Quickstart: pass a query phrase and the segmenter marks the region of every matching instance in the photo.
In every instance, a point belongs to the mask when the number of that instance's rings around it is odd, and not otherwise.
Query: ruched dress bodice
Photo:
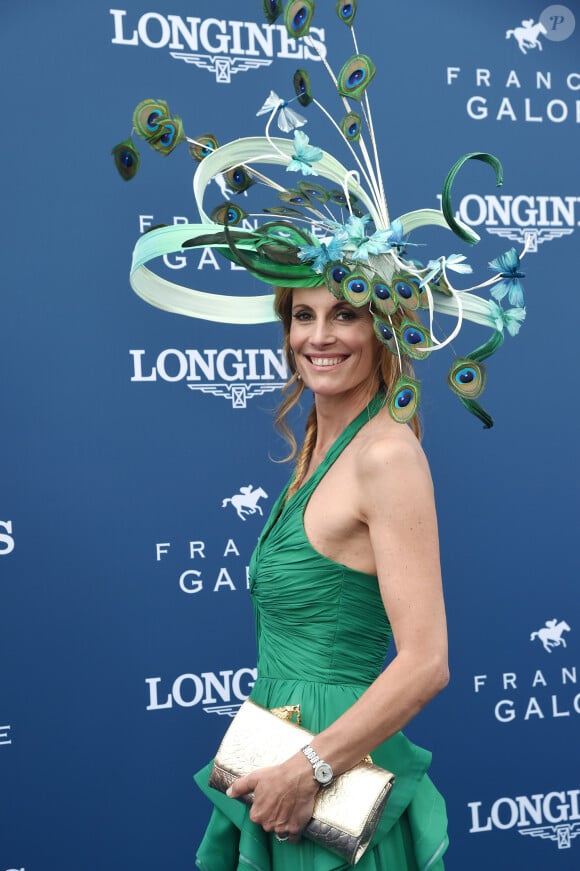
[[[318,483],[359,430],[384,404],[380,394],[345,429],[314,473],[289,500],[286,487],[272,509],[250,563],[250,590],[255,613],[258,650],[258,676],[250,697],[266,708],[300,704],[303,726],[316,733],[327,727],[355,702],[381,671],[392,633],[376,577],[337,563],[313,549],[304,529],[304,511]],[[396,781],[371,846],[356,867],[362,871],[415,871],[419,869],[442,870],[441,856],[447,846],[445,806],[426,773],[432,754],[408,741],[400,732],[372,752],[373,761],[396,773]],[[247,806],[221,795],[206,785],[211,764],[196,775],[197,782],[216,807],[197,857],[198,867],[204,871],[235,871],[252,868],[261,871],[335,871],[348,867],[336,856],[304,839],[298,844],[280,843],[249,820]]]
[[[310,544],[305,533],[303,518],[309,495],[314,491],[310,481],[284,505],[285,493],[281,497],[278,514],[276,506],[252,559],[250,570],[250,588],[255,611],[258,642],[258,673],[261,678],[299,679],[339,685],[349,684],[368,686],[380,673],[391,636],[391,629],[383,607],[376,578],[334,562],[316,551]],[[282,550],[285,558],[280,560]]]

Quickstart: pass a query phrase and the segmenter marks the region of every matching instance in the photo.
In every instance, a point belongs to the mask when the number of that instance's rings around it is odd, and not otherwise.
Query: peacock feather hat
[[[144,99],[134,110],[131,136],[112,149],[116,167],[125,181],[135,177],[141,161],[132,137],[134,133],[165,156],[184,143],[198,165],[193,178],[193,192],[200,223],[155,227],[141,236],[134,249],[130,280],[133,290],[151,305],[179,314],[222,323],[257,324],[276,320],[272,291],[256,296],[233,296],[186,287],[159,276],[150,267],[151,262],[169,254],[210,247],[272,287],[327,287],[337,297],[357,307],[367,306],[372,314],[376,338],[398,358],[400,376],[387,401],[392,417],[407,423],[417,411],[420,383],[406,373],[404,358],[416,361],[451,345],[467,319],[492,331],[485,342],[465,356],[454,358],[446,382],[466,408],[489,429],[494,421],[477,401],[487,383],[484,362],[502,344],[505,333],[516,335],[525,317],[520,266],[521,253],[512,248],[489,263],[493,276],[468,288],[454,288],[450,273],[465,275],[472,271],[464,255],[449,254],[423,264],[407,252],[416,246],[408,236],[429,225],[449,229],[464,242],[475,245],[480,236],[454,217],[450,194],[456,175],[468,160],[481,160],[493,168],[498,186],[502,183],[502,165],[492,154],[477,152],[464,155],[454,164],[442,186],[441,209],[420,209],[390,220],[367,90],[377,70],[369,57],[359,52],[354,25],[357,0],[336,2],[336,15],[351,32],[354,51],[336,75],[316,41],[308,35],[314,14],[314,0],[261,0],[268,24],[282,16],[290,38],[302,38],[312,52],[316,52],[331,78],[339,99],[339,112],[331,113],[314,97],[307,69],[297,69],[289,86],[290,98],[281,98],[273,90],[255,114],[266,117],[265,135],[236,139],[221,146],[213,134],[186,136],[181,118],[173,114],[164,100]],[[311,141],[302,129],[307,119],[296,107],[320,110],[352,161],[350,168]],[[251,189],[269,195],[268,205],[257,212],[248,212],[239,204]],[[211,182],[216,180],[226,198],[207,212],[205,200]],[[435,330],[435,314],[449,316],[451,327],[443,337]],[[490,286],[490,299],[474,293]],[[274,124],[284,136],[271,134]]]

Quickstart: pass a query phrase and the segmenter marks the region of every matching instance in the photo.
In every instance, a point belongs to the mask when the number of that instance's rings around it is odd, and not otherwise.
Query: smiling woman
[[[315,398],[292,479],[275,503],[250,564],[250,587],[258,626],[258,676],[250,698],[267,709],[300,709],[303,725],[314,735],[310,743],[280,764],[258,769],[232,783],[226,798],[207,785],[210,766],[197,775],[198,784],[216,806],[197,858],[198,867],[207,871],[251,867],[266,871],[327,871],[347,867],[320,846],[301,837],[314,812],[319,793],[372,752],[373,762],[395,773],[395,785],[368,850],[357,864],[361,869],[392,868],[403,871],[428,868],[440,871],[447,842],[445,804],[426,773],[431,754],[410,743],[399,731],[448,681],[446,628],[432,486],[426,459],[411,428],[395,421],[386,406],[386,394],[398,376],[396,359],[377,338],[370,312],[333,295],[327,288],[276,288],[276,308],[284,327],[284,345],[291,373],[281,417],[308,387]],[[397,655],[383,672],[382,666],[391,637],[397,645]],[[245,799],[253,793],[252,809],[228,799]]]
[[[290,333],[290,345],[294,358],[297,372],[304,382],[319,397],[325,396],[343,400],[356,391],[372,389],[371,397],[378,386],[376,375],[376,359],[378,355],[378,344],[374,338],[371,316],[368,310],[355,308],[345,301],[335,299],[326,288],[312,289],[296,289],[293,293],[292,322]]]
[[[319,372],[323,375],[336,371],[340,374],[354,374],[352,364],[342,372],[337,361],[328,373],[326,369],[333,360],[336,350],[343,356],[352,354],[348,347],[341,346],[340,342],[354,341],[359,347],[357,361],[361,362],[362,348],[369,367],[366,372],[357,366],[356,375],[362,375],[358,390],[368,402],[380,386],[386,396],[391,394],[400,376],[398,365],[402,366],[404,376],[412,379],[413,371],[410,360],[404,356],[399,362],[384,342],[377,341],[373,318],[366,307],[357,308],[331,294],[326,287],[315,289],[297,289],[278,287],[275,291],[275,309],[284,329],[284,348],[291,376],[283,392],[285,396],[278,413],[276,424],[288,441],[291,449],[288,460],[296,456],[297,444],[293,432],[286,423],[286,417],[292,408],[299,402],[305,387],[313,387],[308,377]],[[304,458],[314,434],[315,407],[313,407],[307,426],[305,442],[292,487],[298,487],[303,472]],[[295,344],[308,337],[311,345],[304,347],[305,359],[300,370],[300,348]],[[420,421],[415,414],[409,423],[416,435],[420,436]],[[393,323],[400,327],[403,310],[399,309],[392,317]],[[340,381],[336,378],[327,385],[335,392],[340,386]],[[405,313],[408,320],[418,322],[416,314],[410,311]],[[309,352],[317,361],[306,359]],[[317,330],[321,335],[317,340]]]
[[[275,765],[255,768],[232,784],[225,795],[208,785],[212,764],[197,774],[196,782],[216,807],[196,858],[202,871],[341,871],[347,866],[325,846],[303,839],[321,792],[372,752],[374,763],[394,773],[396,780],[373,837],[358,864],[360,870],[441,871],[447,842],[445,803],[427,776],[431,753],[410,743],[400,731],[448,682],[447,641],[433,488],[416,421],[421,389],[412,367],[431,353],[452,346],[466,319],[488,329],[487,341],[452,363],[446,382],[463,406],[489,429],[494,421],[477,401],[487,381],[484,361],[501,346],[504,330],[515,336],[525,317],[519,256],[514,247],[489,263],[495,275],[465,290],[453,287],[450,274],[472,272],[463,254],[451,254],[423,263],[411,256],[409,235],[425,225],[445,228],[473,245],[480,237],[456,216],[450,193],[456,175],[468,160],[478,160],[492,167],[498,186],[502,181],[501,163],[490,154],[475,151],[458,159],[443,182],[441,210],[421,209],[390,220],[367,90],[377,71],[370,57],[360,53],[354,30],[356,0],[339,0],[334,11],[351,34],[354,51],[335,74],[310,28],[315,9],[312,0],[263,0],[262,7],[271,32],[281,15],[289,39],[318,56],[336,88],[340,110],[329,112],[314,96],[307,70],[296,69],[290,100],[271,90],[255,115],[267,118],[264,135],[239,138],[220,146],[212,133],[190,137],[164,100],[145,99],[134,109],[133,128],[154,150],[166,156],[183,142],[198,165],[192,185],[201,223],[151,229],[136,244],[131,273],[132,288],[151,304],[192,317],[233,324],[283,323],[285,356],[290,373],[276,422],[290,442],[289,459],[297,458],[291,480],[277,499],[251,559],[249,581],[257,624],[258,668],[251,699],[264,708],[299,710],[311,742]],[[209,293],[159,278],[146,265],[155,258],[209,247],[275,289],[273,295],[243,296]],[[319,109],[353,162],[349,168],[299,130],[307,121],[295,105]],[[309,388],[314,397],[301,450],[287,423],[288,413]],[[117,169],[127,181],[135,175],[140,158],[131,138],[112,149]],[[205,197],[217,179],[225,200],[206,211]],[[391,637],[397,654],[382,670]],[[452,323],[446,334],[439,331],[438,313]],[[472,293],[489,285],[493,300]],[[245,194],[244,210],[232,200]],[[292,138],[271,135],[274,126]]]

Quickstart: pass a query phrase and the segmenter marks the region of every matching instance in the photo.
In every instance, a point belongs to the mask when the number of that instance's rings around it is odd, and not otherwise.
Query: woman
[[[393,420],[385,407],[385,391],[397,380],[396,359],[376,338],[368,308],[356,308],[321,287],[277,290],[276,307],[283,324],[293,384],[306,385],[314,394],[314,405],[293,483],[276,502],[252,560],[250,582],[258,624],[259,674],[251,697],[265,707],[300,704],[303,726],[317,734],[310,744],[316,755],[330,765],[334,778],[355,765],[366,755],[395,773],[397,779],[373,844],[357,866],[361,869],[440,869],[446,844],[444,803],[425,774],[430,755],[407,741],[398,731],[448,682],[447,645],[433,493],[427,462],[414,432]],[[198,783],[218,807],[198,853],[198,867],[208,871],[251,867],[262,869],[327,869],[345,867],[338,858],[299,836],[310,819],[320,785],[314,777],[312,762],[300,751],[281,765],[256,771],[234,783],[226,798],[207,787],[207,769],[198,776]],[[398,652],[384,672],[380,672],[392,630]],[[251,792],[255,795],[251,810],[233,800]]]
[[[209,766],[196,779],[216,807],[197,857],[198,867],[207,871],[249,868],[268,871],[331,871],[344,867],[333,854],[301,838],[320,788],[320,760],[328,778],[342,774],[371,752],[374,763],[395,773],[396,781],[370,847],[357,866],[363,871],[440,870],[447,841],[444,803],[426,774],[431,754],[407,741],[400,730],[448,681],[446,632],[432,488],[427,463],[419,445],[416,418],[420,389],[409,365],[454,343],[466,318],[490,330],[488,341],[451,363],[446,382],[465,408],[488,428],[494,421],[478,401],[487,380],[483,362],[501,346],[505,330],[515,336],[525,317],[518,255],[514,248],[489,263],[496,275],[467,289],[453,288],[449,272],[470,273],[464,255],[440,256],[423,265],[408,254],[409,236],[426,225],[445,228],[471,244],[480,237],[455,217],[450,190],[460,168],[472,159],[490,164],[501,184],[501,163],[488,153],[472,152],[457,160],[443,184],[440,210],[419,209],[390,221],[366,89],[377,71],[368,55],[360,54],[353,26],[356,3],[338,2],[335,12],[352,33],[354,53],[335,74],[325,54],[320,56],[339,94],[339,110],[330,112],[312,96],[308,72],[297,69],[293,81],[296,96],[289,100],[271,92],[257,115],[268,115],[264,137],[243,137],[220,146],[211,134],[189,139],[164,100],[143,100],[134,111],[133,128],[155,150],[168,155],[183,140],[199,164],[193,189],[201,223],[151,229],[134,247],[131,287],[149,303],[187,316],[233,324],[262,324],[274,318],[270,297],[209,294],[157,277],[146,265],[162,255],[210,246],[261,281],[277,286],[274,306],[284,328],[287,357],[292,375],[279,420],[284,431],[286,414],[307,386],[315,398],[293,480],[276,502],[251,561],[250,576],[258,638],[258,678],[251,697],[266,709],[300,704],[303,726],[315,735],[309,748],[275,767],[258,770],[238,780],[226,796],[208,787]],[[354,163],[349,169],[300,130],[307,120],[288,105],[293,100],[320,108]],[[314,3],[284,4],[284,22],[290,38],[308,37]],[[129,139],[113,149],[118,170],[126,180],[136,173],[140,157]],[[203,198],[214,178],[232,194],[207,214]],[[269,25],[283,12],[280,1],[262,4]],[[398,653],[383,673],[384,656],[393,635]],[[250,206],[249,199],[265,188],[271,200]],[[493,285],[492,300],[474,295],[476,289]],[[232,200],[240,193],[248,194],[248,213]],[[434,316],[441,314],[452,323],[446,334]],[[237,799],[250,793],[255,796],[251,810]],[[294,140],[270,134],[274,123]],[[282,169],[284,184],[268,174]],[[512,308],[502,308],[506,294]]]

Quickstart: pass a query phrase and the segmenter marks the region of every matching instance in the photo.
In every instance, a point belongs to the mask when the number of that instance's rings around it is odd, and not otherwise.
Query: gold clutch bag
[[[322,789],[317,797],[312,818],[302,834],[321,846],[338,854],[350,864],[355,865],[366,850],[374,832],[395,779],[393,773],[364,761],[336,778],[329,786]],[[260,768],[282,763],[310,742],[313,734],[293,722],[267,710],[247,699],[242,705],[225,735],[216,755],[209,781],[210,786],[224,793],[237,778]],[[249,794],[240,800],[252,804],[253,795]],[[280,709],[292,712],[298,708]]]

